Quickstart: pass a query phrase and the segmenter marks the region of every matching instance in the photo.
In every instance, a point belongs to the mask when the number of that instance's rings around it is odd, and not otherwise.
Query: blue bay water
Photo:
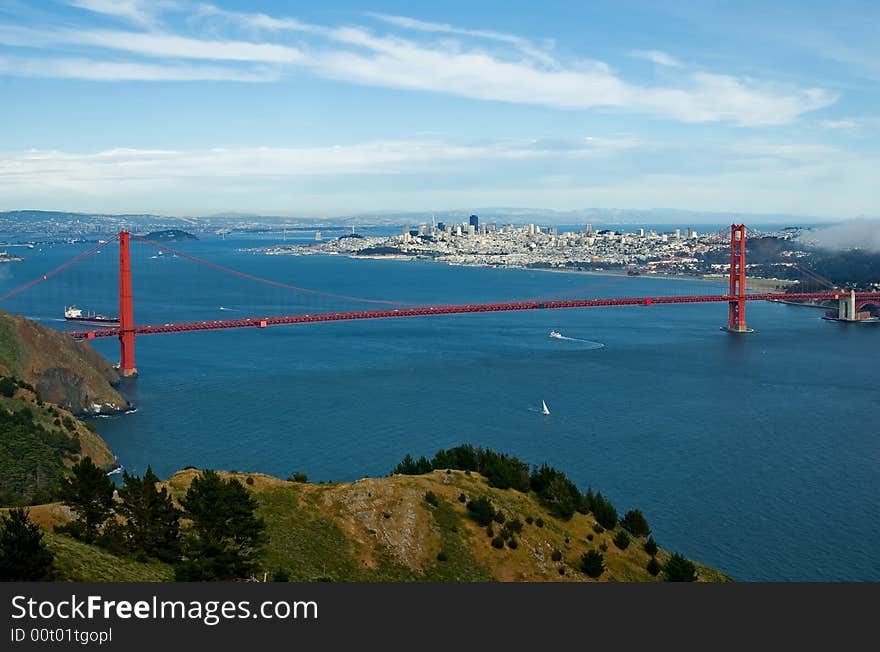
[[[718,330],[726,319],[726,304],[654,306],[486,314],[324,324],[143,337],[137,339],[138,378],[123,386],[137,412],[95,422],[125,468],[141,474],[149,463],[163,477],[187,465],[269,473],[283,477],[302,470],[313,480],[339,481],[386,474],[406,453],[430,455],[439,448],[469,442],[560,467],[582,487],[602,490],[623,511],[636,506],[646,514],[660,545],[722,569],[738,580],[880,580],[880,476],[877,419],[876,357],[880,327],[823,322],[819,310],[767,303],[749,303],[747,315],[755,334],[737,337]],[[277,241],[258,237],[173,244],[175,248],[251,274],[339,294],[418,303],[464,303],[538,297],[585,288],[576,296],[638,296],[723,293],[725,286],[708,282],[457,267],[421,262],[354,260],[337,256],[266,256],[241,250]],[[138,247],[134,259],[135,316],[139,324],[365,308],[355,303],[260,286]],[[116,315],[114,247],[2,305],[62,329],[58,318],[66,302]],[[0,291],[9,289],[75,255],[84,245],[53,245],[23,252],[29,259],[0,271]],[[110,361],[118,360],[118,342],[110,339],[94,344]],[[541,399],[549,404],[551,416],[540,415]],[[548,338],[554,328],[573,340]]]

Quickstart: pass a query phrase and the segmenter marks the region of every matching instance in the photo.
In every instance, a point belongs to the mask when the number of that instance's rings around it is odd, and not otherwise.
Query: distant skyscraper
[[[477,215],[470,215],[469,220],[469,225],[474,227],[475,229],[479,227],[479,219]]]
[[[592,235],[592,225],[589,223],[587,223],[585,229],[586,234],[588,235]]]

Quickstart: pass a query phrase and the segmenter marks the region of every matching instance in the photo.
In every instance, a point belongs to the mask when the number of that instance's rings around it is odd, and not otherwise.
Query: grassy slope
[[[479,474],[435,471],[426,475],[363,479],[354,483],[320,484],[292,483],[262,474],[222,473],[225,477],[235,477],[256,494],[267,528],[268,540],[261,565],[270,575],[280,568],[288,573],[291,581],[387,582],[392,581],[591,581],[578,568],[581,555],[588,549],[605,544],[605,571],[598,581],[660,581],[644,569],[650,557],[641,549],[645,539],[634,539],[625,551],[618,550],[611,540],[616,530],[596,534],[593,516],[577,514],[568,522],[551,517],[531,496],[516,491],[491,489]],[[46,534],[47,544],[55,552],[60,579],[72,581],[167,581],[173,578],[172,567],[158,562],[144,563],[118,557],[62,535]],[[516,549],[494,549],[485,529],[469,518],[459,495],[463,493],[469,498],[487,495],[508,518],[518,517],[523,524]],[[32,507],[31,519],[47,528],[69,520],[69,510],[57,504]],[[185,469],[165,482],[173,496],[180,498],[199,471]],[[699,581],[730,581],[722,572],[697,564]],[[438,497],[437,506],[429,505],[424,496],[429,489]],[[661,549],[657,559],[663,564],[670,555]],[[556,549],[564,555],[557,563],[551,556]],[[492,527],[497,534],[502,527],[495,523]]]
[[[596,534],[593,516],[577,514],[568,522],[551,517],[531,496],[512,490],[491,489],[480,475],[454,471],[448,473],[437,471],[425,475],[366,478],[354,483],[299,484],[257,474],[251,475],[253,485],[246,484],[247,474],[231,474],[256,493],[269,535],[264,564],[265,570],[286,569],[292,580],[377,581],[580,581],[589,580],[578,568],[582,553],[605,543],[605,570],[599,581],[658,581],[644,570],[650,558],[642,549],[644,539],[636,539],[622,552],[611,542],[616,530]],[[469,498],[487,495],[508,518],[518,517],[524,524],[517,549],[494,549],[485,530],[467,516],[465,505],[457,500],[462,492]],[[188,469],[168,480],[172,493],[180,497],[197,471]],[[697,564],[700,581],[729,581],[723,573]],[[423,497],[429,489],[440,499],[436,507],[429,505]],[[564,556],[558,563],[551,560],[554,549]],[[662,549],[657,558],[663,564],[669,555]],[[540,516],[545,526],[541,527],[535,523]],[[442,550],[447,560],[437,561]],[[496,534],[502,528],[494,523]],[[534,523],[525,523],[530,515]]]
[[[104,581],[113,582],[156,582],[173,580],[173,571],[169,565],[158,562],[143,563],[115,556],[97,547],[86,544],[66,536],[46,533],[44,539],[48,547],[55,555],[55,567],[58,579],[63,581],[84,582]]]

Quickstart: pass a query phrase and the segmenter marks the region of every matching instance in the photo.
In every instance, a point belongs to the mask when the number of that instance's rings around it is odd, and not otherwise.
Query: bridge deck
[[[728,302],[742,299],[748,301],[781,300],[793,301],[813,299],[833,300],[845,296],[840,293],[825,292],[792,294],[774,293],[748,294],[743,297],[717,295],[615,298],[547,301],[521,301],[496,303],[425,306],[408,308],[258,317],[238,319],[136,326],[134,330],[137,335],[177,333],[252,327],[263,328],[268,326],[356,320],[415,317],[423,316],[532,310],[623,306]],[[118,337],[120,328],[72,331],[71,335],[77,339],[88,339]],[[857,293],[858,300],[880,300],[880,293]]]

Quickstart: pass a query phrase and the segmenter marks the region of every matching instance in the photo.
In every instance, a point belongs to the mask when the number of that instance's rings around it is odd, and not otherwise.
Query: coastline
[[[716,276],[680,274],[676,275],[666,274],[647,274],[631,275],[623,270],[605,270],[597,271],[591,270],[553,267],[533,267],[513,265],[493,265],[462,263],[444,261],[429,257],[409,256],[402,254],[391,254],[387,255],[379,254],[361,255],[349,253],[343,255],[354,260],[378,260],[415,261],[444,264],[454,266],[545,272],[565,274],[596,275],[594,276],[654,279],[680,281],[697,281],[723,283],[728,281],[727,276],[722,275]],[[758,277],[747,277],[747,283],[751,282],[769,290],[775,289],[779,286],[792,283],[783,280]],[[321,252],[308,255],[340,255],[340,253]]]

